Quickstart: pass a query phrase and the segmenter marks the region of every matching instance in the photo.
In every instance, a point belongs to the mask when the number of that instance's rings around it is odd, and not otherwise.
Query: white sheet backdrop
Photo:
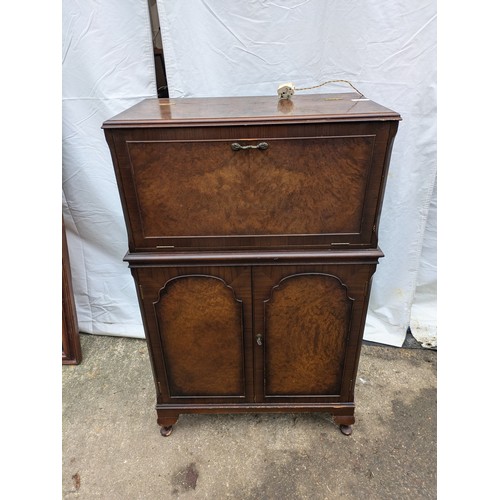
[[[380,228],[380,245],[386,255],[375,274],[365,336],[367,340],[401,346],[409,323],[425,340],[436,343],[436,239],[434,190],[436,175],[436,6],[433,0],[396,2],[368,0],[276,0],[272,1],[157,0],[169,87],[171,97],[254,95],[274,95],[278,84],[292,80],[299,87],[311,86],[332,79],[348,79],[368,97],[400,113],[403,118],[395,141]],[[126,250],[126,235],[110,158],[100,126],[103,121],[142,98],[155,95],[152,48],[146,0],[140,2],[115,0],[102,5],[94,0],[82,7],[74,0],[64,2],[64,94],[63,185],[65,213],[80,329],[88,333],[144,337],[133,282],[122,258]],[[307,92],[328,92],[345,89],[331,85]]]
[[[108,118],[147,97],[154,97],[156,93],[153,53],[147,0],[109,0],[102,2],[95,0],[64,0],[63,6],[63,211],[67,231],[74,292],[80,331],[88,333],[140,337],[144,335],[134,284],[123,258],[127,250],[126,230],[108,147],[100,126]]]

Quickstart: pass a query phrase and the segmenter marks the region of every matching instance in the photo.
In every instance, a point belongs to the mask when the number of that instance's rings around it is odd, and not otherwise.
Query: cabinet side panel
[[[82,361],[82,356],[77,316],[76,307],[74,299],[71,275],[71,271],[66,233],[65,227],[63,218],[62,225],[62,364],[78,364]]]
[[[340,395],[346,345],[350,324],[352,301],[346,294],[346,289],[336,277],[319,274],[301,274],[286,278],[274,289],[270,300],[265,305],[265,392],[266,396],[291,395]]]
[[[241,301],[235,298],[233,290],[220,279],[208,276],[188,276],[174,279],[163,289],[155,306],[158,325],[166,363],[171,397],[234,396],[245,396],[244,374],[243,318]]]

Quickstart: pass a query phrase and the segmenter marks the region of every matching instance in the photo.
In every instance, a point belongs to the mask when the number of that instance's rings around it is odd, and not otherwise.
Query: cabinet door
[[[246,355],[244,351],[251,351],[251,295],[250,291],[251,277],[249,268],[202,267],[196,268],[168,268],[136,269],[135,272],[142,297],[143,314],[149,339],[153,365],[157,378],[158,402],[167,403],[241,402],[251,398],[252,385],[251,352]],[[246,357],[250,356],[250,362],[247,366]]]
[[[240,248],[277,248],[302,247],[329,248],[333,245],[376,246],[376,227],[388,158],[387,154],[394,132],[388,122],[369,122],[302,126],[231,127],[189,130],[189,134],[176,130],[154,129],[115,132],[113,143],[116,147],[117,173],[128,222],[131,248],[155,250],[195,248],[219,249]]]
[[[369,281],[375,266],[361,266],[339,265],[335,266],[292,266],[258,267],[254,269],[254,320],[256,336],[256,349],[255,368],[261,383],[257,391],[257,401],[292,402],[305,399],[311,402],[352,400],[352,389],[355,375],[357,354],[363,331]]]

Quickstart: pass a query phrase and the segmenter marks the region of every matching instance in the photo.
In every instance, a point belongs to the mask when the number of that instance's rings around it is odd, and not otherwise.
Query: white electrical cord
[[[301,88],[296,88],[292,82],[285,83],[280,85],[277,90],[278,95],[280,99],[290,99],[295,92],[296,91],[301,91],[314,89],[330,83],[345,83],[351,86],[352,89],[354,90],[363,98],[365,97],[352,83],[346,80],[340,79],[335,80],[330,80],[314,86]]]

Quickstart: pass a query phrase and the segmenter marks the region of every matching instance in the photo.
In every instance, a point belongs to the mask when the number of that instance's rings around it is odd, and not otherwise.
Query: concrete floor
[[[161,437],[156,421],[154,389],[146,343],[140,339],[81,335],[83,360],[79,366],[63,366],[62,382],[63,440],[62,486],[63,498],[100,499],[112,500],[203,499],[217,500],[225,498],[243,500],[294,499],[435,499],[436,493],[436,352],[417,348],[396,348],[371,344],[363,344],[356,390],[356,420],[351,437],[343,436],[328,414],[200,415],[181,415],[170,438]]]

